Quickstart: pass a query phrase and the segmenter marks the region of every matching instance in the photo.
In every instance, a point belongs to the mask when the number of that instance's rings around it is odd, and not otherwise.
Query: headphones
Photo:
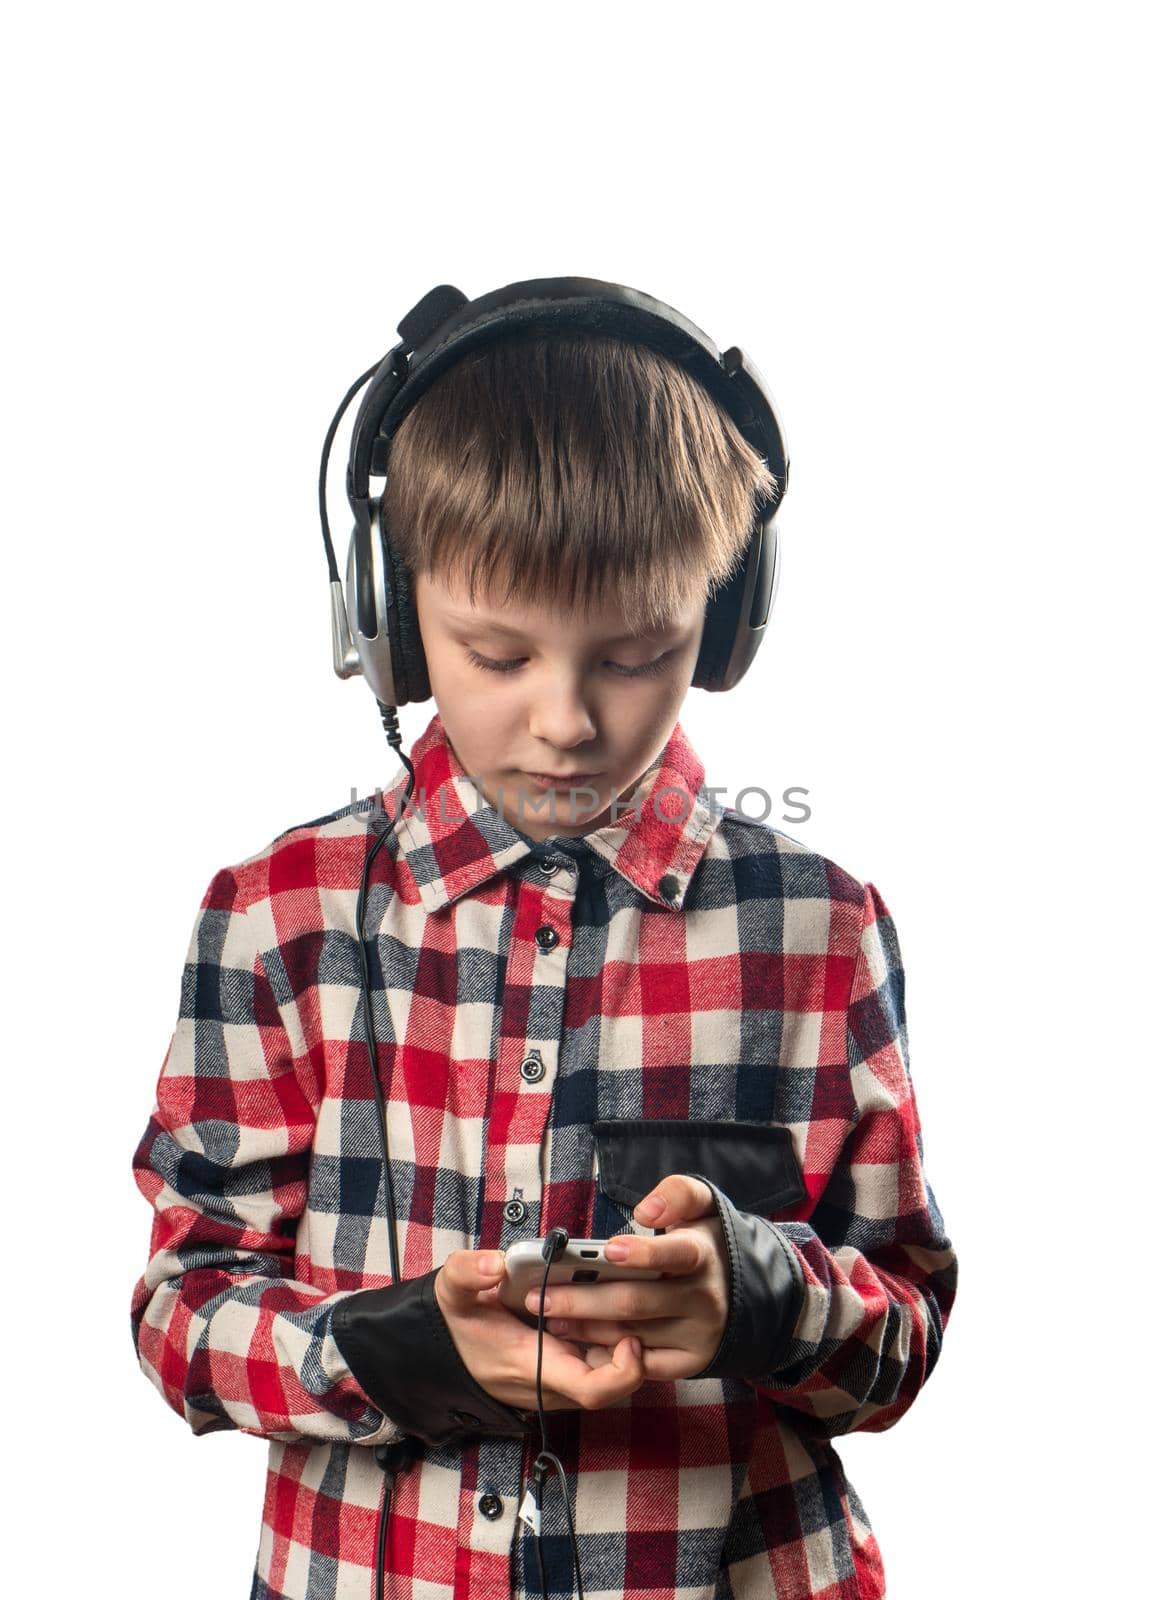
[[[431,698],[410,572],[391,546],[379,496],[371,494],[370,477],[386,477],[390,443],[402,418],[440,374],[471,350],[514,334],[582,331],[631,339],[678,363],[712,395],[765,460],[779,483],[775,502],[759,495],[743,560],[709,599],[692,685],[711,691],[730,690],[743,678],[759,648],[774,604],[780,569],[776,512],[788,487],[789,461],[786,440],[769,390],[753,363],[737,345],[722,353],[702,330],[667,304],[637,290],[597,279],[566,277],[519,281],[470,301],[458,288],[442,284],[429,291],[398,323],[399,342],[352,386],[330,428],[322,459],[320,493],[322,528],[329,564],[334,669],[341,679],[362,673],[380,704],[396,708]],[[346,568],[347,609],[329,532],[325,488],[329,450],[342,414],[358,389],[370,379],[355,420],[345,485],[354,520]]]
[[[614,336],[644,345],[679,364],[711,394],[774,472],[779,489],[772,501],[759,494],[741,563],[709,599],[692,685],[714,692],[732,689],[745,675],[761,643],[775,600],[780,571],[776,511],[788,487],[789,452],[770,392],[755,366],[737,345],[722,353],[701,329],[667,304],[632,288],[586,277],[521,280],[470,301],[457,287],[442,284],[427,292],[398,324],[399,342],[350,386],[330,424],[320,458],[320,517],[329,570],[334,671],[343,679],[361,673],[374,693],[388,742],[399,754],[409,777],[392,819],[379,812],[369,825],[376,836],[366,853],[357,904],[364,1031],[380,1129],[392,1283],[401,1279],[386,1119],[371,1008],[370,949],[363,926],[372,862],[411,796],[416,774],[401,746],[397,708],[432,698],[410,573],[391,545],[380,496],[371,494],[370,478],[386,478],[390,443],[403,416],[441,373],[474,348],[520,333],[582,332]],[[354,423],[345,485],[354,520],[343,591],[329,529],[326,486],[330,451],[341,419],[355,395],[367,383]],[[544,1311],[538,1311],[537,1409],[542,1445],[518,1516],[535,1532],[542,1598],[548,1600],[540,1534],[540,1511],[547,1462],[560,1473],[579,1597],[584,1593],[567,1487],[561,1462],[547,1448],[541,1385]],[[396,1476],[424,1453],[422,1439],[406,1436],[374,1451],[386,1478],[376,1542],[376,1600],[383,1598],[386,1536]],[[555,1228],[546,1242],[542,1302],[550,1264],[568,1236]]]

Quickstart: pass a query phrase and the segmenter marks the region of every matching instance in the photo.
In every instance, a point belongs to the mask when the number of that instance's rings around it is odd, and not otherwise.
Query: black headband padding
[[[388,447],[404,415],[440,375],[470,351],[505,338],[572,331],[623,338],[640,343],[673,360],[697,380],[733,420],[749,443],[762,454],[784,490],[788,475],[788,454],[769,394],[751,371],[732,371],[711,338],[681,313],[640,291],[599,280],[573,277],[520,281],[469,301],[454,285],[437,285],[398,324],[403,343],[388,354],[364,395],[355,423],[348,484],[350,499],[367,498],[369,475],[387,476]],[[411,347],[408,335],[419,336]]]
[[[413,353],[408,362],[408,380],[381,417],[375,437],[388,444],[406,412],[443,372],[471,350],[504,338],[575,331],[593,336],[601,335],[637,341],[676,362],[693,376],[731,416],[752,445],[764,454],[771,444],[751,407],[735,388],[716,354],[670,325],[665,317],[644,309],[595,298],[572,298],[556,304],[527,299],[499,308],[477,319],[477,301],[467,306],[468,321],[451,318],[449,330],[439,329],[433,343]]]

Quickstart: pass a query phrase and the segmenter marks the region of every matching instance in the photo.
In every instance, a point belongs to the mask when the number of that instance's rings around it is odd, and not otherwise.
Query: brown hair
[[[391,444],[382,506],[392,541],[413,576],[426,572],[454,585],[463,571],[471,605],[479,591],[501,604],[545,597],[558,610],[611,593],[640,630],[660,625],[681,608],[704,602],[738,565],[744,551],[757,496],[775,497],[778,483],[767,464],[701,384],[670,359],[616,336],[556,334],[515,336],[472,351],[436,379],[403,419]]]

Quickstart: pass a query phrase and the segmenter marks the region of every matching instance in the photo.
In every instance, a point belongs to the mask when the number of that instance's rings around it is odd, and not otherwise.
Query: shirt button
[[[528,1082],[539,1082],[545,1074],[546,1069],[544,1063],[539,1056],[529,1056],[522,1062],[520,1070],[522,1077]]]
[[[558,943],[559,935],[553,927],[545,925],[536,929],[535,938],[536,942],[541,950],[550,950]]]
[[[483,1494],[478,1503],[478,1508],[483,1516],[490,1520],[496,1520],[502,1515],[503,1503],[498,1495],[491,1493]]]
[[[662,897],[667,900],[672,900],[676,898],[679,888],[679,882],[675,875],[667,874],[661,878],[658,888]]]
[[[540,869],[546,876],[551,876],[559,870],[561,863],[554,858],[548,858],[540,861]]]
[[[471,1428],[478,1428],[482,1425],[479,1417],[467,1411],[452,1409],[449,1413],[450,1417],[461,1426]]]
[[[513,1224],[519,1224],[524,1221],[527,1214],[527,1208],[521,1200],[512,1200],[503,1207],[503,1213],[506,1220]]]

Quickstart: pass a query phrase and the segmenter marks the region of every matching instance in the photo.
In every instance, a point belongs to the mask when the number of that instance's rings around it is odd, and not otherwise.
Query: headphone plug
[[[569,1234],[563,1227],[557,1227],[552,1229],[545,1239],[543,1251],[544,1259],[547,1265],[551,1265],[558,1255],[566,1248],[569,1241]]]

